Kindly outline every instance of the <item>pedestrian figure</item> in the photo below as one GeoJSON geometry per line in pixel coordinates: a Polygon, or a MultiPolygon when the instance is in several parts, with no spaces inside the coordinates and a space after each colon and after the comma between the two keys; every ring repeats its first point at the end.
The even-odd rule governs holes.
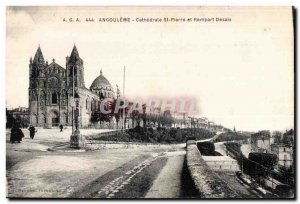
{"type": "Polygon", "coordinates": [[[59,127],[60,127],[60,132],[64,131],[63,130],[63,125],[61,123],[59,127]]]}
{"type": "Polygon", "coordinates": [[[13,143],[16,141],[19,143],[21,142],[23,137],[24,137],[24,135],[19,125],[18,124],[14,124],[11,130],[11,133],[10,142],[13,143]]]}
{"type": "Polygon", "coordinates": [[[29,128],[30,134],[30,138],[33,139],[34,139],[35,133],[37,132],[33,126],[31,125],[29,128]]]}

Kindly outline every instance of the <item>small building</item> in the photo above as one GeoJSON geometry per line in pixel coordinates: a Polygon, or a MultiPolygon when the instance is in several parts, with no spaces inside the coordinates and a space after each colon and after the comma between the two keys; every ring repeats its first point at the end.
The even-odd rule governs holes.
{"type": "Polygon", "coordinates": [[[271,151],[272,153],[277,155],[278,159],[278,165],[283,166],[287,168],[291,167],[292,166],[293,158],[293,151],[292,146],[283,144],[272,144],[271,147],[271,151]]]}
{"type": "Polygon", "coordinates": [[[271,137],[270,131],[260,131],[251,135],[251,152],[257,152],[266,153],[270,153],[271,149],[270,137],[271,137]]]}
{"type": "Polygon", "coordinates": [[[181,128],[188,128],[189,126],[190,121],[188,120],[190,120],[187,115],[186,113],[175,113],[174,115],[173,113],[174,122],[175,120],[173,127],[178,128],[178,127],[181,128]]]}

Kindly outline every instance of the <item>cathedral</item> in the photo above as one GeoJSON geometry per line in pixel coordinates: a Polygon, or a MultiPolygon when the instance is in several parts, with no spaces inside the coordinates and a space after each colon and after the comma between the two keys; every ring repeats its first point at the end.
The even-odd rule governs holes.
{"type": "Polygon", "coordinates": [[[45,59],[39,46],[35,54],[34,59],[30,58],[29,71],[29,106],[30,124],[37,127],[51,128],[60,124],[65,125],[72,125],[72,104],[73,94],[78,98],[79,96],[79,107],[80,127],[89,127],[91,123],[91,118],[93,113],[99,110],[100,101],[105,98],[115,98],[115,93],[109,81],[103,76],[102,71],[100,71],[100,75],[95,79],[89,89],[86,88],[84,78],[84,64],[75,45],[74,46],[70,56],[66,56],[66,67],[64,68],[54,61],[54,58],[50,64],[45,59]]]}

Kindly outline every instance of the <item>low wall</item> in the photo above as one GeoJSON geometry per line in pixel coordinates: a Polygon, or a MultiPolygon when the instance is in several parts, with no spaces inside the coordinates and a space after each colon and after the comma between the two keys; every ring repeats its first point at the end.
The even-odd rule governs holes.
{"type": "Polygon", "coordinates": [[[170,149],[174,148],[179,145],[173,144],[175,145],[161,144],[144,143],[132,142],[118,142],[110,141],[90,140],[86,140],[85,143],[85,149],[90,150],[112,149],[170,149]]]}
{"type": "Polygon", "coordinates": [[[87,141],[88,140],[92,140],[96,139],[100,137],[106,136],[110,136],[120,133],[122,133],[122,130],[112,130],[114,131],[110,131],[99,133],[92,135],[86,136],[87,141]]]}
{"type": "Polygon", "coordinates": [[[218,171],[230,171],[235,172],[240,170],[237,161],[227,156],[202,156],[202,157],[208,166],[212,169],[218,171]]]}
{"type": "Polygon", "coordinates": [[[238,198],[239,196],[229,188],[225,181],[222,180],[211,170],[203,159],[199,151],[195,142],[187,142],[187,165],[188,169],[196,188],[200,194],[201,198],[216,198],[214,199],[223,198],[238,198]]]}

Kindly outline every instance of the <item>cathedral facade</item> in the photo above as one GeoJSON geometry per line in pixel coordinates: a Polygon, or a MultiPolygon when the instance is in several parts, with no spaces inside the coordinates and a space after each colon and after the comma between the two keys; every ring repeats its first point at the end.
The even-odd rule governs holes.
{"type": "Polygon", "coordinates": [[[73,95],[79,99],[79,107],[80,127],[88,127],[91,123],[91,118],[93,113],[99,110],[101,100],[105,98],[114,98],[115,94],[113,88],[108,80],[103,75],[101,70],[100,75],[95,79],[89,89],[85,88],[84,71],[84,64],[75,45],[74,46],[70,56],[66,56],[66,64],[65,68],[57,64],[54,59],[50,64],[45,60],[40,47],[39,46],[36,52],[34,58],[30,58],[29,71],[29,87],[28,91],[29,95],[29,106],[30,124],[39,127],[51,128],[60,124],[65,125],[72,125],[72,107],[74,103],[73,95]]]}

